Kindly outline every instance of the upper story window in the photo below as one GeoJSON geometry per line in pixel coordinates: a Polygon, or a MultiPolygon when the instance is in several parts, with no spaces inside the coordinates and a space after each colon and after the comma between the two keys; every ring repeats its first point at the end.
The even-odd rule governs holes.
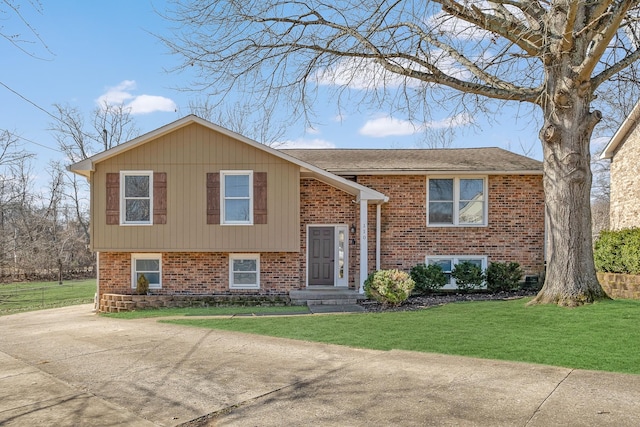
{"type": "Polygon", "coordinates": [[[120,192],[121,196],[121,211],[120,216],[121,220],[121,224],[139,225],[152,224],[153,190],[153,171],[122,171],[120,179],[121,188],[120,192]]]}
{"type": "Polygon", "coordinates": [[[428,225],[435,226],[483,226],[487,224],[487,213],[486,178],[482,177],[456,178],[428,178],[427,211],[427,219],[428,225]]]}
{"type": "Polygon", "coordinates": [[[245,224],[249,225],[253,224],[253,171],[221,171],[221,186],[222,224],[245,224]]]}

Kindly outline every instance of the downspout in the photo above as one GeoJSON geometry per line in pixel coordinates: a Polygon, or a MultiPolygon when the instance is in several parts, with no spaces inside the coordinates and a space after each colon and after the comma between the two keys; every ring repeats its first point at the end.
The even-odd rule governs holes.
{"type": "Polygon", "coordinates": [[[100,252],[96,252],[96,293],[94,297],[94,310],[95,312],[99,312],[100,306],[99,308],[100,302],[100,267],[99,269],[100,263],[100,252]]]}
{"type": "Polygon", "coordinates": [[[367,222],[367,210],[368,206],[367,201],[360,198],[360,267],[360,276],[359,293],[364,295],[364,283],[368,275],[368,256],[367,235],[368,231],[367,222]]]}
{"type": "Polygon", "coordinates": [[[380,253],[381,231],[381,205],[379,202],[376,206],[376,271],[380,271],[380,253]]]}

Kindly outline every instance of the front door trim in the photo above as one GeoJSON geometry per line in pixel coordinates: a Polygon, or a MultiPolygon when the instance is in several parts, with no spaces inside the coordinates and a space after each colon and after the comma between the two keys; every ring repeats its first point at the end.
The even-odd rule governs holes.
{"type": "Polygon", "coordinates": [[[309,287],[309,280],[310,270],[309,266],[310,242],[311,233],[309,228],[320,227],[332,227],[334,230],[334,287],[348,287],[349,273],[349,227],[345,224],[308,224],[306,227],[306,252],[305,256],[306,274],[306,286],[309,287]]]}

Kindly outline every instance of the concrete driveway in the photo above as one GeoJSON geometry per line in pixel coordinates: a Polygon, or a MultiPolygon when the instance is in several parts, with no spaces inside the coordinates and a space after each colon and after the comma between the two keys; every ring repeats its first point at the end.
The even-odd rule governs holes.
{"type": "Polygon", "coordinates": [[[640,426],[640,376],[575,370],[553,367],[400,351],[384,352],[161,324],[154,320],[123,320],[104,318],[92,313],[90,304],[0,317],[0,426],[54,425],[59,426],[171,426],[185,424],[191,426],[308,426],[386,426],[470,425],[481,426],[640,426]]]}

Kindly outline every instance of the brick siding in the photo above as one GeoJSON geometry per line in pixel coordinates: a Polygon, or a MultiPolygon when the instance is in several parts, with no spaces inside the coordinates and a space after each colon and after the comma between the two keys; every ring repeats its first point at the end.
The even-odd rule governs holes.
{"type": "MultiPolygon", "coordinates": [[[[487,256],[488,261],[514,261],[520,264],[527,275],[541,275],[544,269],[544,194],[541,175],[488,176],[488,225],[484,227],[426,227],[426,177],[422,175],[397,175],[393,176],[359,176],[356,182],[381,192],[389,197],[389,202],[381,206],[381,269],[396,268],[407,271],[419,263],[425,262],[426,256],[477,255],[487,256]]],[[[303,281],[306,262],[306,225],[315,223],[330,224],[358,224],[359,205],[352,203],[353,197],[318,181],[306,179],[301,184],[301,273],[303,281]]],[[[376,205],[370,205],[368,211],[368,261],[369,273],[375,269],[376,205]]],[[[350,245],[350,287],[359,268],[356,262],[359,249],[359,236],[358,232],[348,238],[356,240],[356,245],[350,245]]]]}
{"type": "MultiPolygon", "coordinates": [[[[300,256],[300,287],[304,288],[306,284],[307,252],[307,225],[347,225],[349,229],[354,224],[358,229],[359,217],[359,204],[353,202],[356,197],[314,179],[301,179],[300,192],[301,219],[300,224],[301,247],[300,256]]],[[[349,288],[355,288],[355,274],[359,269],[357,261],[359,257],[359,233],[353,234],[349,233],[348,237],[349,269],[349,288]],[[355,240],[356,244],[351,243],[355,240]]]]}
{"type": "MultiPolygon", "coordinates": [[[[152,294],[165,295],[208,295],[217,294],[286,295],[290,290],[299,288],[299,276],[298,253],[260,253],[260,290],[229,290],[229,256],[225,253],[198,253],[168,252],[162,254],[162,289],[151,289],[152,294]]],[[[131,254],[119,252],[102,252],[99,258],[100,298],[105,294],[133,294],[131,286],[131,254]]]]}

